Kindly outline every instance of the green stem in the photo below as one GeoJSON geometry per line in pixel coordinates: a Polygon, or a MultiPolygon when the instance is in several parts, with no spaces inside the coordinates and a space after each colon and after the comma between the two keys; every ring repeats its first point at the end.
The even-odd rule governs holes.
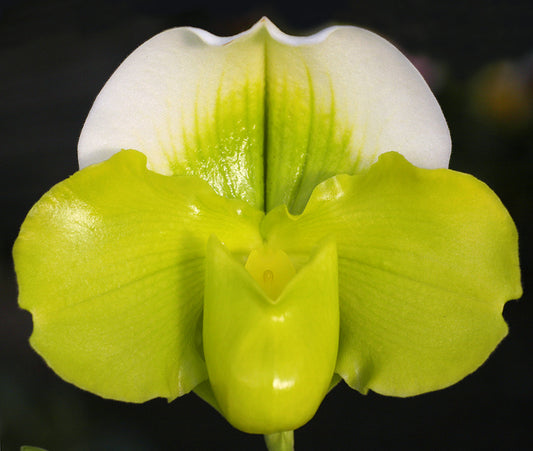
{"type": "Polygon", "coordinates": [[[264,435],[266,446],[269,451],[294,451],[294,431],[290,431],[286,431],[270,434],[264,435]]]}

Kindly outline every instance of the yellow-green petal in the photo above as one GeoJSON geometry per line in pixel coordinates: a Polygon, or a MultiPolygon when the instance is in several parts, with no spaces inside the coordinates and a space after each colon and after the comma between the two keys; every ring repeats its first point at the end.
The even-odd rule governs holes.
{"type": "Polygon", "coordinates": [[[508,213],[497,197],[485,184],[468,175],[444,169],[428,170],[414,167],[397,153],[387,153],[366,172],[355,176],[337,176],[316,187],[304,214],[292,217],[282,208],[273,211],[264,219],[263,234],[272,245],[283,247],[289,252],[304,254],[311,245],[326,235],[335,236],[339,257],[339,290],[341,318],[339,352],[336,370],[348,384],[364,393],[369,389],[386,395],[409,396],[449,386],[478,368],[508,332],[501,314],[505,301],[521,297],[521,291],[516,228],[508,213]]]}
{"type": "Polygon", "coordinates": [[[52,188],[30,211],[22,227],[13,251],[19,287],[19,304],[32,313],[34,326],[31,345],[60,376],[80,387],[105,397],[126,401],[140,402],[156,397],[174,398],[188,392],[207,377],[201,351],[201,313],[202,309],[205,247],[208,237],[214,233],[236,254],[246,255],[262,241],[257,230],[263,214],[241,201],[225,199],[215,194],[208,184],[195,177],[164,176],[146,169],[146,156],[136,151],[122,151],[105,162],[84,169],[52,188]]]}
{"type": "MultiPolygon", "coordinates": [[[[250,433],[269,434],[297,429],[311,419],[327,392],[334,372],[337,353],[339,318],[337,276],[337,255],[334,241],[326,241],[312,254],[310,259],[288,283],[277,299],[270,297],[243,266],[213,237],[209,242],[206,264],[204,315],[203,324],[204,352],[210,383],[219,408],[228,421],[237,428],[250,433]]],[[[272,269],[266,259],[265,274],[272,269]]]]}

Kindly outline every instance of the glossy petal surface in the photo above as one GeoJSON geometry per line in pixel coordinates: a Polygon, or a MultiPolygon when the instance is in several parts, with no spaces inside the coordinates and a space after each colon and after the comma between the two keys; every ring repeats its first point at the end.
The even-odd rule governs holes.
{"type": "Polygon", "coordinates": [[[205,246],[209,236],[214,233],[235,253],[246,255],[262,241],[257,231],[262,214],[241,201],[224,199],[215,194],[208,184],[195,177],[168,177],[147,170],[145,156],[136,151],[123,151],[105,162],[82,170],[50,190],[30,211],[14,247],[14,255],[20,293],[19,304],[32,313],[34,325],[31,344],[61,377],[85,389],[105,397],[128,401],[140,402],[159,396],[171,399],[189,391],[207,377],[200,349],[205,246]]]}
{"type": "Polygon", "coordinates": [[[164,174],[183,174],[196,175],[209,182],[216,192],[227,197],[244,199],[256,208],[268,210],[285,203],[291,212],[301,212],[315,186],[329,177],[341,173],[355,173],[371,165],[381,153],[393,150],[401,153],[416,166],[431,168],[447,167],[450,151],[450,137],[442,112],[422,77],[405,57],[392,45],[374,33],[355,27],[332,27],[312,36],[301,38],[285,35],[264,18],[248,31],[230,38],[219,38],[201,30],[190,28],[176,28],[159,34],[134,51],[116,71],[97,98],[84,126],[79,143],[80,167],[103,160],[123,148],[137,149],[148,156],[149,167],[164,174]]]}
{"type": "Polygon", "coordinates": [[[168,30],[155,36],[134,51],[114,73],[97,98],[88,116],[80,137],[78,149],[80,168],[104,160],[121,149],[136,149],[147,155],[149,167],[162,174],[195,175],[209,182],[218,194],[242,199],[259,208],[263,208],[263,120],[264,98],[264,38],[262,33],[250,33],[240,39],[218,38],[202,30],[185,27],[168,30]]]}
{"type": "Polygon", "coordinates": [[[337,176],[318,186],[302,216],[290,216],[283,207],[272,211],[263,222],[263,234],[272,245],[280,246],[290,253],[303,255],[312,244],[328,235],[335,236],[339,257],[339,287],[341,320],[339,355],[336,371],[353,387],[364,393],[369,389],[386,395],[408,396],[442,388],[455,383],[481,365],[508,331],[501,314],[504,302],[521,296],[517,248],[517,233],[511,218],[495,194],[483,183],[468,175],[446,170],[424,170],[412,166],[398,154],[388,153],[366,172],[355,176],[337,176]]]}

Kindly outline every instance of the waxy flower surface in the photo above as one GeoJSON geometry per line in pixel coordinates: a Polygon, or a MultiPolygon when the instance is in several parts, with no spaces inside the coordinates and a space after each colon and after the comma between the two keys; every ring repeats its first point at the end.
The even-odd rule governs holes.
{"type": "Polygon", "coordinates": [[[391,396],[410,396],[450,386],[481,366],[508,331],[501,314],[505,302],[521,296],[516,226],[495,194],[472,176],[448,170],[451,141],[442,112],[423,79],[403,55],[376,34],[352,26],[332,27],[306,38],[286,36],[265,18],[249,30],[234,37],[220,38],[195,28],[176,28],[157,35],[132,53],[116,71],[96,100],[83,129],[78,151],[81,170],[46,193],[27,216],[13,250],[22,306],[33,314],[32,346],[62,378],[103,397],[139,403],[159,396],[173,399],[193,390],[216,408],[236,427],[249,433],[274,434],[299,428],[313,416],[327,392],[341,379],[363,394],[370,390],[391,396]]]}

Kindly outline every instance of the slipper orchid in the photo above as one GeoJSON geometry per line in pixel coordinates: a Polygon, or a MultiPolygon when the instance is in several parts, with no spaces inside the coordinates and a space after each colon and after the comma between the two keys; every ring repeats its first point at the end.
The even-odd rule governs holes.
{"type": "Polygon", "coordinates": [[[119,67],[98,96],[83,128],[78,151],[81,170],[46,193],[29,212],[13,249],[22,307],[33,314],[32,346],[61,377],[77,386],[107,398],[140,403],[158,396],[172,400],[193,390],[220,411],[232,425],[246,432],[265,434],[270,448],[291,447],[291,431],[305,424],[314,414],[328,390],[341,379],[363,394],[370,390],[389,396],[411,396],[452,385],[479,367],[508,332],[501,314],[505,302],[521,296],[517,233],[512,220],[494,192],[472,176],[448,170],[451,142],[442,111],[421,76],[399,51],[374,33],[351,26],[330,27],[310,37],[287,36],[264,18],[248,31],[225,39],[195,28],[176,28],[157,35],[133,52],[119,67]]]}

